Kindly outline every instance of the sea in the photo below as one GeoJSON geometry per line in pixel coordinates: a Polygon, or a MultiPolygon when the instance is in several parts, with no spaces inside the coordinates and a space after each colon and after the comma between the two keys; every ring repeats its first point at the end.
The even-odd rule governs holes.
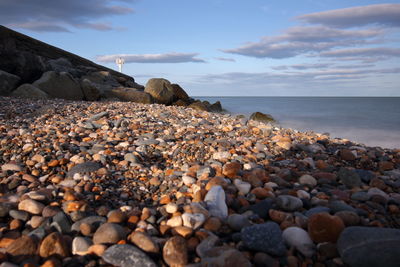
{"type": "Polygon", "coordinates": [[[331,137],[348,139],[352,141],[374,147],[377,146],[384,148],[400,148],[400,97],[225,97],[196,97],[196,99],[206,100],[212,103],[220,101],[223,107],[230,113],[235,115],[240,114],[248,116],[257,111],[272,115],[282,127],[294,129],[301,131],[313,131],[319,133],[329,133],[331,137]]]}

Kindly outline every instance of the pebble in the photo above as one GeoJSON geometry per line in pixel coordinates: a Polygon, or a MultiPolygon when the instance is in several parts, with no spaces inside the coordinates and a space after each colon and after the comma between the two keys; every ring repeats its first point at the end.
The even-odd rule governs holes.
{"type": "Polygon", "coordinates": [[[45,237],[42,241],[39,250],[39,255],[44,258],[46,258],[52,256],[68,257],[70,253],[69,254],[69,249],[68,245],[66,241],[61,234],[57,232],[53,232],[45,237]]]}
{"type": "Polygon", "coordinates": [[[239,214],[232,214],[228,216],[227,224],[228,222],[229,227],[235,231],[239,231],[244,227],[250,226],[251,224],[247,217],[243,215],[239,214]]]}
{"type": "Polygon", "coordinates": [[[299,179],[299,183],[304,185],[308,185],[313,187],[317,185],[317,180],[313,177],[310,175],[304,174],[306,175],[302,175],[299,179]]]}
{"type": "Polygon", "coordinates": [[[277,206],[281,209],[285,210],[286,211],[295,211],[301,209],[303,206],[303,202],[298,198],[293,196],[287,195],[281,195],[277,197],[276,202],[277,206]]]}
{"type": "Polygon", "coordinates": [[[267,223],[255,225],[243,228],[241,231],[241,237],[243,242],[246,247],[252,250],[257,251],[264,252],[276,256],[283,256],[286,251],[282,236],[282,232],[278,224],[274,222],[267,222],[267,223]]]}
{"type": "Polygon", "coordinates": [[[400,229],[379,228],[355,226],[353,227],[349,227],[344,230],[340,236],[337,245],[340,255],[344,262],[351,267],[372,266],[379,266],[392,267],[399,266],[400,258],[399,248],[400,246],[400,229]]]}
{"type": "Polygon", "coordinates": [[[32,258],[36,253],[37,248],[38,244],[37,243],[32,237],[26,236],[21,236],[21,237],[17,239],[8,246],[7,245],[6,252],[11,256],[11,260],[16,263],[20,263],[24,261],[25,260],[32,258]]]}
{"type": "Polygon", "coordinates": [[[236,266],[251,267],[252,265],[248,259],[239,251],[235,249],[227,247],[218,247],[211,250],[202,258],[202,262],[203,266],[212,266],[219,267],[232,266],[236,266]]]}
{"type": "Polygon", "coordinates": [[[146,252],[153,253],[157,253],[160,251],[159,246],[148,234],[140,232],[134,232],[128,237],[130,241],[131,242],[141,249],[146,252]]]}
{"type": "Polygon", "coordinates": [[[157,266],[155,262],[143,252],[139,249],[131,245],[127,244],[121,245],[114,245],[106,249],[102,255],[102,259],[106,262],[113,265],[117,266],[126,267],[155,267],[157,266]]]}
{"type": "Polygon", "coordinates": [[[79,237],[75,237],[72,242],[72,254],[75,255],[86,255],[88,252],[89,247],[93,245],[93,243],[91,239],[86,237],[81,237],[77,236],[79,237]]]}
{"type": "Polygon", "coordinates": [[[183,266],[187,264],[188,262],[188,254],[186,241],[183,237],[177,236],[175,236],[168,239],[163,248],[163,258],[166,263],[170,266],[183,266]]]}
{"type": "Polygon", "coordinates": [[[192,229],[197,229],[201,227],[204,223],[206,219],[206,217],[201,213],[185,213],[181,216],[183,224],[183,225],[192,229]]]}
{"type": "Polygon", "coordinates": [[[114,244],[121,240],[124,240],[126,236],[126,232],[125,231],[119,224],[111,223],[104,223],[98,228],[94,234],[93,239],[93,243],[96,244],[114,244]]]}
{"type": "Polygon", "coordinates": [[[358,174],[354,171],[347,168],[341,167],[338,173],[338,177],[341,182],[349,188],[360,187],[361,185],[361,180],[358,174]]]}
{"type": "Polygon", "coordinates": [[[12,171],[17,172],[22,171],[21,165],[20,167],[18,164],[12,163],[6,163],[8,164],[3,164],[1,167],[2,171],[12,171]]]}
{"type": "Polygon", "coordinates": [[[340,233],[344,230],[345,226],[342,220],[337,216],[333,216],[327,213],[317,213],[310,216],[308,222],[308,232],[312,240],[317,243],[330,242],[335,243],[339,237],[340,233]]]}
{"type": "Polygon", "coordinates": [[[225,193],[222,187],[220,186],[213,186],[207,193],[204,199],[204,200],[207,204],[208,211],[210,212],[210,215],[217,217],[221,219],[225,219],[228,215],[228,209],[225,200],[225,193]]]}
{"type": "Polygon", "coordinates": [[[243,181],[239,179],[235,179],[234,182],[234,184],[238,190],[242,195],[245,195],[249,193],[251,188],[251,184],[246,182],[243,182],[243,181]]]}
{"type": "Polygon", "coordinates": [[[26,200],[22,200],[18,205],[18,209],[22,211],[25,211],[29,213],[37,215],[41,214],[45,206],[45,205],[37,201],[30,199],[24,199],[26,200]]]}
{"type": "Polygon", "coordinates": [[[282,236],[286,244],[295,248],[299,251],[305,256],[309,258],[311,258],[315,253],[315,246],[309,235],[306,231],[301,228],[297,227],[288,227],[283,231],[282,236]]]}

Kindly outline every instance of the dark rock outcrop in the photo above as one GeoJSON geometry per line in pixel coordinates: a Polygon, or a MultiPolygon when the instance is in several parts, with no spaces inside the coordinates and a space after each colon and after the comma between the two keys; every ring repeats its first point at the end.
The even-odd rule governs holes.
{"type": "Polygon", "coordinates": [[[211,105],[208,101],[194,101],[179,84],[173,84],[164,78],[154,78],[149,80],[145,87],[136,83],[132,77],[94,63],[84,58],[32,38],[0,25],[0,95],[39,99],[56,98],[71,100],[82,100],[93,101],[110,99],[114,100],[129,101],[148,104],[155,103],[159,104],[185,106],[204,111],[221,112],[222,108],[220,102],[211,105]]]}
{"type": "Polygon", "coordinates": [[[47,99],[50,97],[46,93],[34,86],[30,84],[24,84],[20,86],[15,90],[11,93],[11,96],[23,98],[40,99],[47,99]]]}
{"type": "Polygon", "coordinates": [[[48,71],[43,74],[41,78],[33,83],[32,85],[38,88],[46,93],[52,97],[57,98],[61,98],[71,100],[83,100],[83,93],[79,83],[67,72],[60,72],[60,73],[53,71],[48,71]]]}
{"type": "Polygon", "coordinates": [[[16,88],[18,83],[19,83],[20,79],[19,77],[10,73],[0,70],[0,95],[8,95],[12,90],[16,88]]]}

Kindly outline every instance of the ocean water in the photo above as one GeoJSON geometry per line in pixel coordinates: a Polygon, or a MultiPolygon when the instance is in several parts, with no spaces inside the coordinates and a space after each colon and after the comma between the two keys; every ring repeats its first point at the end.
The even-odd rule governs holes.
{"type": "Polygon", "coordinates": [[[219,100],[224,108],[233,114],[242,114],[247,116],[256,111],[271,114],[283,127],[295,129],[302,131],[313,131],[319,133],[329,133],[331,137],[345,138],[369,146],[379,146],[385,148],[400,148],[400,97],[196,97],[199,99],[208,101],[212,103],[219,100]]]}

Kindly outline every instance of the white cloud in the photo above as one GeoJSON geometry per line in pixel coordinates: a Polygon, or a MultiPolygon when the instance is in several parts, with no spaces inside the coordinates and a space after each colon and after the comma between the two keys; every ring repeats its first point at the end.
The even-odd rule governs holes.
{"type": "Polygon", "coordinates": [[[278,36],[272,37],[267,36],[262,38],[259,42],[250,43],[234,49],[226,49],[221,51],[228,53],[237,54],[251,57],[262,58],[273,58],[277,59],[293,57],[299,55],[319,52],[336,47],[351,46],[365,44],[371,42],[371,39],[381,36],[384,32],[380,29],[354,30],[346,30],[334,29],[322,26],[299,26],[290,28],[283,34],[278,36]]]}
{"type": "Polygon", "coordinates": [[[189,62],[200,63],[205,63],[205,60],[197,58],[198,53],[177,53],[173,53],[157,54],[127,54],[107,55],[97,56],[96,60],[103,63],[114,63],[116,59],[120,57],[124,59],[126,63],[185,63],[189,62]]]}
{"type": "Polygon", "coordinates": [[[373,57],[378,56],[378,57],[382,56],[389,57],[400,57],[400,48],[378,47],[374,48],[355,48],[347,49],[335,50],[323,52],[319,55],[329,57],[339,57],[358,56],[362,56],[373,57]]]}
{"type": "Polygon", "coordinates": [[[101,20],[107,17],[132,13],[133,9],[129,7],[121,5],[119,2],[129,3],[135,0],[71,0],[65,1],[43,0],[0,0],[0,24],[14,28],[21,28],[41,32],[68,32],[71,28],[87,28],[102,31],[115,29],[112,25],[101,20]]]}
{"type": "Polygon", "coordinates": [[[309,14],[303,15],[296,18],[301,21],[313,24],[320,24],[330,26],[343,28],[363,26],[373,24],[395,27],[400,27],[400,4],[375,4],[377,5],[372,5],[340,9],[309,14]]]}

